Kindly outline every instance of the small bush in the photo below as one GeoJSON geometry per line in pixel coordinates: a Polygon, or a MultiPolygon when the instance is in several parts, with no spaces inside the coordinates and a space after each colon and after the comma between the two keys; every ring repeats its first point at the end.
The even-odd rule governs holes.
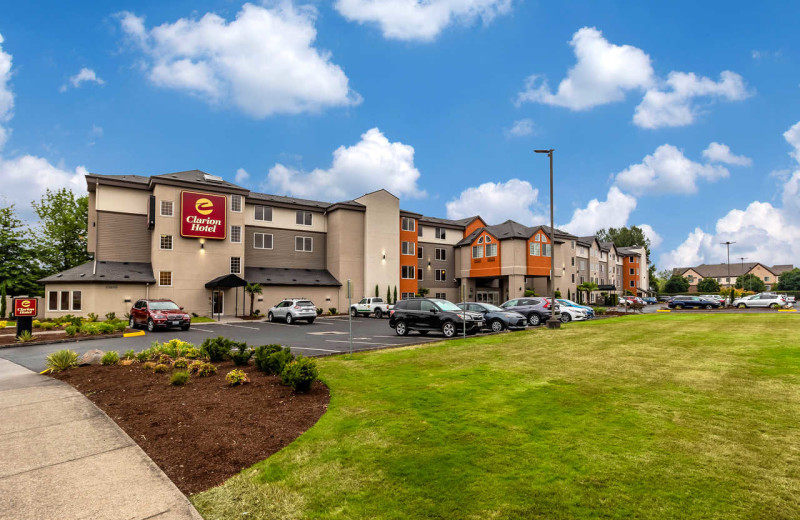
{"type": "Polygon", "coordinates": [[[73,351],[64,349],[66,350],[60,350],[47,356],[46,361],[46,366],[53,372],[59,372],[78,365],[78,354],[73,351]]]}
{"type": "Polygon", "coordinates": [[[33,337],[31,333],[28,331],[24,331],[16,338],[18,342],[24,343],[28,342],[33,341],[33,337]]]}
{"type": "Polygon", "coordinates": [[[323,309],[321,308],[316,308],[316,312],[318,316],[322,315],[323,311],[323,309]]]}
{"type": "Polygon", "coordinates": [[[183,357],[190,359],[196,359],[202,357],[201,351],[192,345],[190,345],[184,350],[183,357]]]}
{"type": "Polygon", "coordinates": [[[170,366],[172,365],[173,361],[173,360],[169,355],[165,354],[161,354],[157,357],[156,362],[159,364],[164,364],[170,366]]]}
{"type": "Polygon", "coordinates": [[[216,373],[217,369],[215,365],[208,363],[200,361],[196,361],[189,365],[189,371],[191,374],[195,374],[201,377],[206,377],[216,373]]]}
{"type": "Polygon", "coordinates": [[[526,289],[524,292],[524,296],[526,297],[530,297],[537,296],[535,291],[534,290],[526,289]]]}
{"type": "Polygon", "coordinates": [[[212,362],[217,362],[225,360],[230,355],[231,347],[233,342],[226,338],[220,336],[216,338],[208,338],[201,344],[201,352],[212,362]]]}
{"type": "Polygon", "coordinates": [[[136,358],[136,354],[134,350],[133,349],[129,349],[124,353],[123,358],[124,359],[129,360],[133,360],[136,358]]]}
{"type": "Polygon", "coordinates": [[[237,350],[232,353],[231,357],[237,366],[243,366],[248,364],[249,360],[253,355],[253,350],[249,349],[248,345],[244,341],[239,343],[233,343],[237,350]]]}
{"type": "Polygon", "coordinates": [[[90,322],[96,322],[98,318],[97,314],[93,313],[88,313],[87,317],[87,321],[90,322]]]}
{"type": "Polygon", "coordinates": [[[337,313],[337,309],[334,307],[332,307],[328,309],[330,315],[336,315],[337,313]]]}
{"type": "Polygon", "coordinates": [[[68,314],[65,318],[64,323],[68,323],[73,326],[75,326],[79,328],[83,323],[83,318],[69,315],[68,314]]]}
{"type": "Polygon", "coordinates": [[[169,366],[167,364],[160,363],[155,365],[153,368],[154,373],[165,373],[169,370],[169,366]]]}
{"type": "Polygon", "coordinates": [[[119,363],[119,356],[118,352],[114,351],[108,351],[102,356],[101,361],[101,365],[115,365],[119,363]]]}
{"type": "Polygon", "coordinates": [[[176,386],[181,386],[185,384],[189,381],[190,377],[189,373],[185,371],[177,371],[172,374],[170,380],[170,384],[176,386]]]}
{"type": "Polygon", "coordinates": [[[0,329],[3,329],[7,327],[8,323],[8,322],[4,320],[0,320],[0,329]]]}
{"type": "Polygon", "coordinates": [[[57,324],[53,322],[44,322],[40,323],[40,328],[43,330],[51,330],[57,327],[57,324]]]}
{"type": "Polygon", "coordinates": [[[593,307],[594,310],[596,315],[603,315],[607,314],[608,310],[606,307],[593,307]]]}
{"type": "Polygon", "coordinates": [[[142,364],[142,368],[147,370],[151,370],[155,368],[156,364],[154,362],[150,361],[147,361],[142,364]]]}
{"type": "Polygon", "coordinates": [[[186,358],[179,358],[174,361],[173,365],[172,365],[174,369],[185,370],[189,367],[188,362],[186,358]]]}
{"type": "Polygon", "coordinates": [[[269,345],[264,345],[257,347],[254,351],[254,362],[256,367],[260,370],[271,373],[268,368],[267,361],[268,356],[273,353],[282,350],[282,346],[275,344],[271,344],[269,345]]]}
{"type": "Polygon", "coordinates": [[[290,362],[286,365],[281,373],[281,377],[283,384],[290,386],[297,392],[307,392],[318,376],[318,368],[315,360],[301,356],[298,356],[295,360],[290,362]]]}
{"type": "Polygon", "coordinates": [[[250,381],[247,375],[244,371],[238,369],[234,369],[229,372],[225,377],[230,386],[235,386],[247,383],[251,382],[250,381]]]}
{"type": "Polygon", "coordinates": [[[280,375],[286,364],[294,360],[294,356],[288,347],[277,347],[279,348],[266,355],[259,368],[269,374],[276,375],[280,375]]]}
{"type": "Polygon", "coordinates": [[[107,313],[106,312],[105,317],[107,321],[112,321],[116,320],[116,313],[112,311],[112,312],[107,313]]]}
{"type": "Polygon", "coordinates": [[[80,329],[81,332],[90,335],[96,335],[100,333],[99,324],[88,322],[82,325],[80,329]]]}
{"type": "Polygon", "coordinates": [[[113,324],[112,323],[102,322],[103,323],[98,323],[96,326],[100,333],[103,334],[109,334],[114,332],[115,328],[113,324]]]}
{"type": "Polygon", "coordinates": [[[66,336],[70,337],[74,337],[77,333],[79,329],[75,326],[74,325],[70,325],[65,328],[65,330],[66,336]]]}
{"type": "Polygon", "coordinates": [[[32,327],[35,328],[39,328],[41,324],[41,321],[36,319],[32,320],[32,327]]]}
{"type": "Polygon", "coordinates": [[[135,355],[135,359],[140,362],[144,363],[145,362],[149,359],[149,350],[143,350],[135,355]]]}
{"type": "Polygon", "coordinates": [[[116,332],[123,332],[127,329],[128,325],[128,321],[119,320],[115,320],[112,324],[115,333],[116,332]]]}

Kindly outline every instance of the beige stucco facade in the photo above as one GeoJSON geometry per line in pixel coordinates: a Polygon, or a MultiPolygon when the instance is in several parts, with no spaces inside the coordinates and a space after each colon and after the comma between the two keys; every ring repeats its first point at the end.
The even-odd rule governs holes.
{"type": "Polygon", "coordinates": [[[379,289],[379,294],[383,294],[387,286],[393,288],[399,285],[400,262],[399,258],[400,254],[399,226],[400,218],[399,199],[385,190],[380,190],[355,199],[357,203],[363,204],[366,208],[364,215],[363,279],[366,292],[377,285],[379,289]]]}

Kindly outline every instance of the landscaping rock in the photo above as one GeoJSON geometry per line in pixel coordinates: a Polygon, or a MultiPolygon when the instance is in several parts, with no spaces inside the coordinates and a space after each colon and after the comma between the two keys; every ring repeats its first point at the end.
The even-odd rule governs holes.
{"type": "Polygon", "coordinates": [[[93,349],[88,351],[81,356],[78,361],[79,366],[94,365],[98,365],[101,363],[101,359],[104,354],[104,351],[97,349],[93,349]]]}

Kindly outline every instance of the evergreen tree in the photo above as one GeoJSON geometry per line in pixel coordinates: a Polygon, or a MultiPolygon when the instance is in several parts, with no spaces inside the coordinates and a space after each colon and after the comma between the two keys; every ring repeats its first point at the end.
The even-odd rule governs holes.
{"type": "Polygon", "coordinates": [[[7,305],[6,298],[7,300],[6,288],[6,284],[4,280],[0,289],[0,320],[5,319],[7,310],[7,305]]]}
{"type": "Polygon", "coordinates": [[[397,303],[398,295],[397,286],[394,286],[393,304],[395,304],[397,303]]]}
{"type": "Polygon", "coordinates": [[[34,256],[33,240],[28,236],[30,232],[23,222],[17,216],[15,206],[13,204],[0,208],[0,279],[3,283],[6,291],[13,295],[27,294],[32,295],[41,293],[41,286],[35,282],[43,276],[38,262],[34,256]]]}
{"type": "Polygon", "coordinates": [[[800,268],[793,268],[792,270],[782,273],[779,277],[779,282],[775,289],[785,291],[800,291],[800,268]]]}
{"type": "Polygon", "coordinates": [[[666,283],[664,289],[666,293],[676,293],[687,292],[689,287],[688,279],[676,274],[671,276],[669,280],[666,283]]]}
{"type": "Polygon", "coordinates": [[[391,295],[391,291],[390,286],[387,285],[386,302],[388,304],[392,304],[391,295]]]}
{"type": "Polygon", "coordinates": [[[698,292],[703,293],[716,293],[720,291],[720,286],[716,279],[712,278],[703,278],[698,284],[698,292]]]}
{"type": "Polygon", "coordinates": [[[379,288],[378,284],[376,284],[375,289],[375,297],[379,297],[379,288]]]}

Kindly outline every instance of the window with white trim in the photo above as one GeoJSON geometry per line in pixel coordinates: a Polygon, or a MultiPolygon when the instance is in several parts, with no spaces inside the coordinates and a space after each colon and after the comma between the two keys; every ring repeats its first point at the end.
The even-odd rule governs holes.
{"type": "Polygon", "coordinates": [[[401,229],[404,231],[408,231],[413,232],[416,230],[415,223],[415,219],[408,217],[401,217],[401,229]]]}
{"type": "Polygon", "coordinates": [[[547,243],[545,244],[544,245],[544,255],[542,256],[550,257],[552,253],[552,249],[551,244],[547,243]]]}
{"type": "Polygon", "coordinates": [[[446,281],[446,270],[444,269],[436,269],[435,272],[435,281],[442,282],[446,281]]]}
{"type": "Polygon", "coordinates": [[[480,237],[479,238],[477,243],[479,244],[483,244],[484,242],[484,237],[482,236],[480,237]]]}
{"type": "Polygon", "coordinates": [[[403,300],[413,298],[415,297],[415,294],[410,292],[405,292],[401,293],[401,299],[403,300]]]}
{"type": "Polygon", "coordinates": [[[446,239],[446,232],[445,228],[436,227],[435,230],[435,238],[440,239],[446,239]]]}
{"type": "Polygon", "coordinates": [[[540,256],[541,248],[541,244],[537,242],[531,242],[530,245],[530,250],[529,252],[531,256],[540,256]]]}
{"type": "Polygon", "coordinates": [[[472,258],[475,259],[482,258],[483,256],[483,247],[481,246],[477,246],[477,245],[472,247],[472,258]]]}
{"type": "Polygon", "coordinates": [[[414,266],[407,266],[403,265],[405,266],[401,266],[401,278],[404,279],[414,279],[416,275],[415,268],[414,266]]]}
{"type": "Polygon", "coordinates": [[[419,259],[423,259],[424,255],[423,248],[422,246],[418,246],[417,251],[417,258],[419,259]]]}
{"type": "Polygon", "coordinates": [[[446,297],[446,293],[437,293],[439,292],[435,293],[435,298],[438,299],[446,300],[447,296],[446,297]]]}
{"type": "Polygon", "coordinates": [[[435,251],[435,260],[444,261],[446,260],[446,249],[442,248],[436,248],[435,251]]]}
{"type": "Polygon", "coordinates": [[[231,225],[230,241],[233,243],[241,243],[241,226],[235,225],[231,225]]]}
{"type": "Polygon", "coordinates": [[[273,217],[272,214],[272,207],[260,205],[256,205],[254,208],[254,220],[259,221],[271,222],[273,217]]]}
{"type": "Polygon", "coordinates": [[[162,200],[160,204],[160,216],[165,217],[170,217],[174,216],[174,205],[173,201],[166,201],[162,200]]]}
{"type": "Polygon", "coordinates": [[[48,296],[48,311],[58,311],[58,291],[49,291],[48,296]]]}
{"type": "Polygon", "coordinates": [[[416,246],[414,242],[410,242],[404,241],[401,244],[401,254],[404,255],[414,255],[416,248],[416,246]]]}
{"type": "Polygon", "coordinates": [[[313,241],[312,237],[295,236],[295,251],[302,252],[313,252],[313,241]]]}
{"type": "Polygon", "coordinates": [[[60,291],[60,304],[59,309],[63,311],[68,311],[70,303],[70,295],[69,291],[60,291]]]}
{"type": "Polygon", "coordinates": [[[298,210],[296,212],[296,224],[298,225],[311,226],[313,221],[313,217],[312,212],[308,211],[298,210]]]}
{"type": "Polygon", "coordinates": [[[173,250],[173,236],[168,234],[160,234],[160,250],[173,250]]]}
{"type": "Polygon", "coordinates": [[[485,252],[486,257],[496,257],[497,255],[497,246],[496,242],[491,244],[486,244],[485,247],[486,251],[485,252]]]}
{"type": "Polygon", "coordinates": [[[232,195],[231,198],[231,211],[234,212],[240,213],[242,210],[242,199],[241,195],[232,195]]]}
{"type": "Polygon", "coordinates": [[[542,236],[538,233],[537,233],[534,238],[535,243],[536,242],[540,242],[540,237],[542,236]]]}
{"type": "Polygon", "coordinates": [[[423,275],[424,271],[422,268],[418,268],[417,271],[417,280],[419,281],[423,281],[423,275]]]}
{"type": "Polygon", "coordinates": [[[72,311],[78,311],[82,310],[82,292],[78,290],[72,292],[72,311]]]}
{"type": "Polygon", "coordinates": [[[171,271],[159,271],[159,286],[167,287],[172,286],[172,275],[171,271]]]}
{"type": "Polygon", "coordinates": [[[254,233],[253,247],[256,249],[266,249],[270,250],[273,249],[273,235],[265,233],[254,233]]]}
{"type": "Polygon", "coordinates": [[[632,280],[630,282],[630,287],[635,287],[635,282],[636,281],[632,280]]]}
{"type": "Polygon", "coordinates": [[[230,260],[230,270],[231,274],[241,274],[241,257],[231,257],[230,260]]]}

